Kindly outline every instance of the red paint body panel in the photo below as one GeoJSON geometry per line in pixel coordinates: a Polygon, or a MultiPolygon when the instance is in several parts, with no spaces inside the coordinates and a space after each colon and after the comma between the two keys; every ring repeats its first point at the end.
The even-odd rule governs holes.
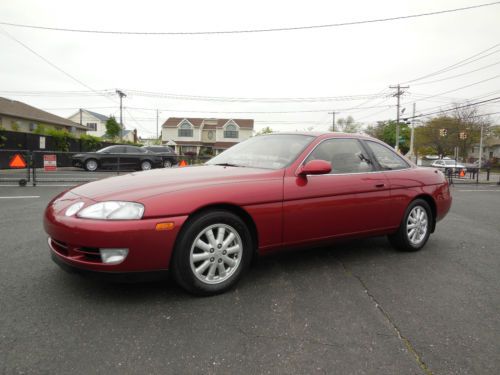
{"type": "Polygon", "coordinates": [[[90,270],[118,272],[149,271],[168,269],[177,236],[185,223],[193,213],[211,206],[229,205],[245,211],[253,221],[257,230],[258,241],[257,245],[260,252],[299,245],[318,244],[338,237],[353,237],[391,233],[398,227],[407,206],[415,197],[423,195],[432,198],[436,205],[437,220],[443,219],[451,206],[451,198],[444,174],[431,168],[412,168],[396,171],[377,171],[368,173],[298,176],[298,168],[309,153],[320,141],[333,137],[353,137],[331,133],[316,137],[295,161],[285,169],[277,170],[215,166],[204,166],[169,169],[160,169],[109,178],[78,186],[54,198],[47,207],[44,218],[44,227],[49,236],[56,241],[51,246],[52,252],[65,262],[73,266],[90,270]],[[137,202],[145,206],[143,220],[109,221],[65,217],[64,212],[74,202],[83,201],[85,206],[106,200],[119,200],[137,202]],[[82,252],[82,248],[128,248],[130,253],[120,265],[105,265],[98,260],[90,260],[82,252]],[[155,231],[156,223],[173,221],[176,227],[170,231],[155,231]],[[67,248],[60,248],[61,243],[67,248]]]}

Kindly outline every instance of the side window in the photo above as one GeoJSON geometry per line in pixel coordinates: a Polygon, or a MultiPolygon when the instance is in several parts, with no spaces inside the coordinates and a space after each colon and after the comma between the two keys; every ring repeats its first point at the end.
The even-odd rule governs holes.
{"type": "Polygon", "coordinates": [[[358,173],[369,172],[373,170],[372,164],[358,140],[345,138],[338,138],[324,141],[316,147],[306,160],[305,162],[318,159],[329,161],[332,165],[332,174],[349,173],[358,173]]]}
{"type": "Polygon", "coordinates": [[[110,153],[115,154],[121,154],[126,152],[125,149],[125,147],[121,146],[115,146],[117,147],[113,147],[110,151],[110,153]]]}
{"type": "Polygon", "coordinates": [[[375,156],[376,159],[382,168],[386,170],[393,170],[404,169],[409,167],[408,163],[401,158],[396,152],[391,149],[376,142],[370,141],[366,141],[375,156]]]}

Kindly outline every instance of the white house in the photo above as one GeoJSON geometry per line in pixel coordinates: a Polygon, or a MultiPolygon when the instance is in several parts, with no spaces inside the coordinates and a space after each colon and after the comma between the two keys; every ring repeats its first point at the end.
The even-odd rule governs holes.
{"type": "Polygon", "coordinates": [[[80,110],[68,118],[70,120],[80,124],[87,127],[87,134],[93,136],[102,137],[106,132],[106,123],[109,118],[107,116],[94,112],[84,109],[80,109],[80,110]]]}
{"type": "Polygon", "coordinates": [[[182,155],[188,153],[207,155],[215,155],[236,144],[253,136],[254,123],[254,119],[215,119],[193,118],[181,118],[173,117],[167,119],[162,126],[162,143],[174,147],[176,152],[182,155]]]}

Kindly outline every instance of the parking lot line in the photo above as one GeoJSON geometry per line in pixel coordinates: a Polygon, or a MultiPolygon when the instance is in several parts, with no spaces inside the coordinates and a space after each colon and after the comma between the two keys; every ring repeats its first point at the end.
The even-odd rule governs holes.
{"type": "Polygon", "coordinates": [[[33,199],[40,198],[40,196],[0,196],[0,199],[33,199]]]}

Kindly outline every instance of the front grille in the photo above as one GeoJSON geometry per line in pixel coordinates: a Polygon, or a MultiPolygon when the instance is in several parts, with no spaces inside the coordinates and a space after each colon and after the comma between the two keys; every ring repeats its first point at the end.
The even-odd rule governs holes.
{"type": "Polygon", "coordinates": [[[51,244],[55,251],[63,255],[67,256],[68,254],[68,245],[65,243],[51,238],[50,240],[51,244]]]}
{"type": "Polygon", "coordinates": [[[75,248],[75,252],[81,253],[85,258],[87,260],[95,262],[101,262],[101,258],[99,248],[91,247],[81,247],[79,248],[75,248]]]}

